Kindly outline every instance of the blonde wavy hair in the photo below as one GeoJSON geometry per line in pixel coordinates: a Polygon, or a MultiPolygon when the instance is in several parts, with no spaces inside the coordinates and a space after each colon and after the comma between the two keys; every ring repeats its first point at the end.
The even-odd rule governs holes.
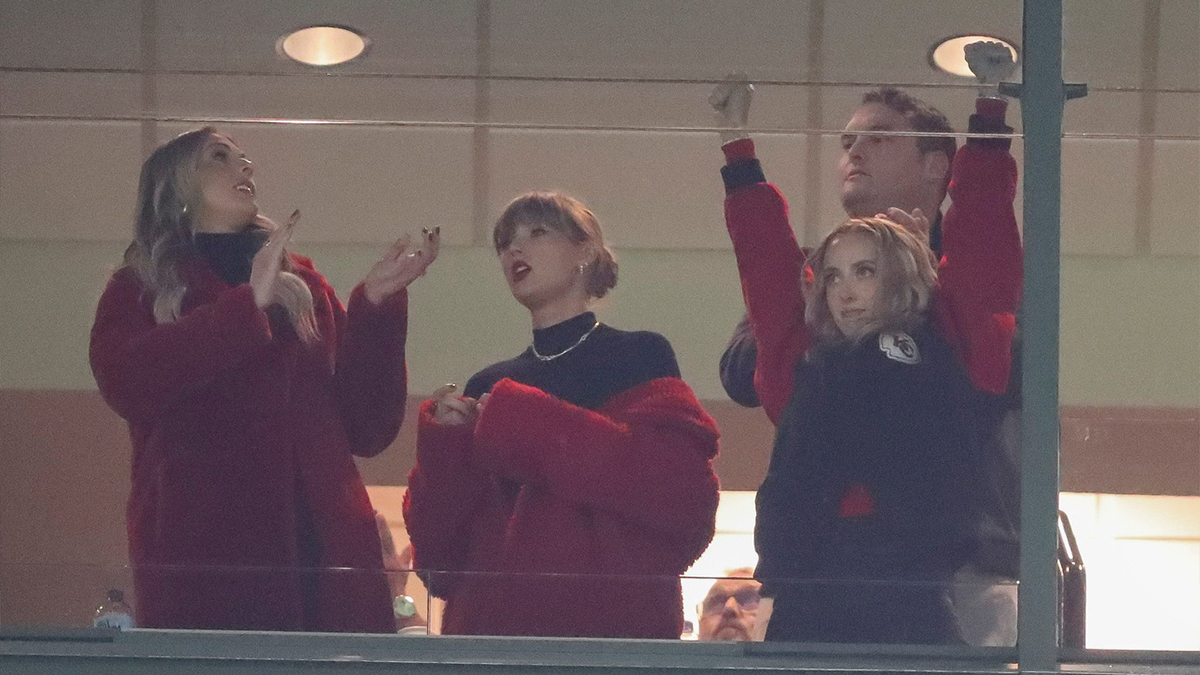
{"type": "Polygon", "coordinates": [[[877,298],[879,312],[863,331],[863,336],[883,331],[911,331],[923,323],[937,283],[937,260],[925,238],[886,218],[871,217],[849,219],[832,231],[808,259],[803,291],[805,296],[805,321],[818,343],[836,342],[847,338],[835,325],[826,297],[827,281],[823,273],[827,255],[832,243],[840,237],[853,233],[863,234],[873,242],[879,254],[880,293],[877,298]]]}
{"type": "MultiPolygon", "coordinates": [[[[124,253],[123,264],[135,271],[152,300],[152,309],[155,320],[160,324],[174,322],[180,318],[182,303],[188,288],[180,272],[181,263],[198,253],[193,240],[194,219],[199,207],[200,197],[196,177],[201,153],[210,138],[220,134],[213,126],[185,132],[156,149],[143,164],[139,179],[134,238],[124,253]]],[[[289,257],[285,251],[278,283],[278,297],[301,341],[312,343],[318,338],[312,294],[306,283],[293,272],[289,257]]]]}

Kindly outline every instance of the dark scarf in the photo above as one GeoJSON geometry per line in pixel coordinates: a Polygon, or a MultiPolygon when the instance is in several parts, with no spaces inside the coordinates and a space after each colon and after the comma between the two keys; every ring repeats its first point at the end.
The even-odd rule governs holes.
{"type": "Polygon", "coordinates": [[[269,235],[268,231],[256,226],[249,226],[238,233],[194,233],[194,244],[216,273],[229,285],[238,285],[247,283],[250,279],[253,258],[266,242],[269,235]]]}

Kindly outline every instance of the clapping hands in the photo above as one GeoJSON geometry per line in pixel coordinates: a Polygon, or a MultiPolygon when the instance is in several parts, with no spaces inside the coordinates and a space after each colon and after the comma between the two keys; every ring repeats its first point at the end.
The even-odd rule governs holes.
{"type": "Polygon", "coordinates": [[[437,257],[440,249],[440,226],[431,230],[423,229],[420,244],[416,247],[412,247],[412,237],[407,233],[400,237],[375,264],[369,272],[363,282],[363,288],[366,299],[376,306],[406,287],[417,278],[423,275],[437,257]]]}
{"type": "Polygon", "coordinates": [[[270,232],[268,240],[252,259],[250,279],[256,305],[262,310],[280,300],[278,296],[280,288],[279,277],[286,248],[292,237],[294,229],[300,217],[300,212],[297,208],[284,225],[280,226],[273,221],[261,215],[256,217],[255,224],[270,232]]]}

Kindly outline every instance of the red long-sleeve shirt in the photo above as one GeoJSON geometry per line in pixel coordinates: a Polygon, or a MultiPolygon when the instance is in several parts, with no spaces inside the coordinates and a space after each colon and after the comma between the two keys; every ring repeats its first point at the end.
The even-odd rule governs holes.
{"type": "MultiPolygon", "coordinates": [[[[943,220],[943,256],[939,266],[939,280],[930,311],[936,329],[953,346],[979,390],[1001,394],[1007,386],[1011,365],[1015,315],[1022,289],[1022,252],[1013,204],[1017,182],[1016,162],[1006,148],[997,145],[968,142],[955,154],[949,191],[952,203],[943,220]]],[[[746,304],[758,350],[754,384],[770,420],[776,423],[792,392],[794,364],[812,347],[812,337],[804,323],[804,301],[801,290],[806,259],[790,227],[786,200],[773,184],[762,182],[728,193],[725,203],[726,222],[734,246],[746,304]]],[[[726,161],[731,166],[754,158],[753,141],[745,140],[725,145],[726,161]]],[[[976,112],[1003,126],[1004,107],[980,98],[976,112]]]]}

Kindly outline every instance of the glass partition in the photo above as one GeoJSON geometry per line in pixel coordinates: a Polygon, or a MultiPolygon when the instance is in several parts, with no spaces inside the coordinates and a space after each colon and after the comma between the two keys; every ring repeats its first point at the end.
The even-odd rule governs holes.
{"type": "MultiPolygon", "coordinates": [[[[104,6],[6,0],[0,48],[0,296],[0,413],[6,446],[0,457],[0,627],[85,627],[113,589],[137,610],[136,574],[195,573],[223,565],[236,574],[308,575],[388,588],[401,623],[443,634],[454,612],[424,588],[505,585],[517,598],[486,609],[499,615],[521,607],[569,633],[551,610],[595,621],[613,586],[670,604],[682,638],[698,638],[718,608],[753,614],[745,587],[757,564],[755,495],[772,461],[777,426],[764,411],[731,403],[717,365],[746,306],[722,204],[727,190],[747,188],[719,172],[728,161],[753,175],[746,148],[721,153],[731,131],[708,103],[714,89],[739,72],[756,87],[745,125],[765,177],[786,197],[796,245],[813,250],[852,212],[849,186],[875,170],[845,168],[856,142],[915,146],[923,163],[940,133],[1013,159],[1023,175],[1022,104],[1012,99],[1001,124],[971,126],[980,84],[931,67],[931,50],[940,39],[975,32],[1020,45],[1022,3],[813,0],[536,2],[525,0],[325,3],[125,0],[104,6]],[[252,159],[256,207],[279,223],[299,209],[293,250],[313,260],[343,304],[400,234],[441,227],[440,259],[410,288],[406,332],[407,389],[392,402],[406,417],[394,440],[370,443],[353,465],[367,488],[364,498],[347,458],[322,468],[263,470],[253,482],[244,462],[210,467],[187,432],[173,437],[185,467],[152,466],[133,449],[186,420],[224,436],[259,424],[217,415],[239,390],[185,390],[212,408],[171,413],[129,433],[114,392],[99,392],[89,348],[99,298],[131,239],[139,169],[150,152],[184,132],[212,123],[252,159]],[[514,271],[494,250],[492,226],[515,195],[547,188],[573,194],[593,210],[620,259],[620,285],[594,307],[605,327],[660,333],[671,345],[679,374],[724,434],[712,471],[725,491],[663,496],[663,480],[629,480],[639,457],[569,467],[589,498],[577,529],[616,527],[618,546],[587,551],[593,570],[519,557],[500,570],[476,560],[459,570],[408,558],[403,502],[428,416],[421,403],[447,381],[465,391],[473,374],[530,348],[531,317],[509,288],[514,271]],[[350,563],[325,569],[301,549],[292,565],[205,559],[164,567],[129,558],[127,516],[146,532],[179,524],[139,510],[172,473],[215,487],[197,495],[211,506],[277,498],[290,512],[331,521],[258,523],[265,538],[317,526],[350,539],[362,535],[365,501],[384,516],[396,558],[388,573],[350,563]],[[293,29],[325,23],[351,27],[368,38],[363,56],[329,69],[291,63],[276,46],[293,29]],[[953,129],[937,131],[863,123],[864,92],[895,85],[941,110],[953,129]],[[716,522],[692,526],[703,541],[664,569],[641,567],[674,531],[643,523],[676,522],[699,502],[716,522]],[[336,474],[358,515],[315,513],[310,502],[327,496],[285,486],[322,484],[336,474]]],[[[1066,3],[1066,80],[1089,84],[1090,96],[1068,104],[1064,144],[1062,360],[1063,506],[1077,541],[1063,550],[1064,585],[1075,587],[1070,558],[1083,558],[1089,582],[1062,610],[1064,645],[1200,651],[1196,517],[1198,369],[1194,338],[1200,323],[1197,229],[1182,205],[1194,202],[1200,139],[1194,39],[1196,5],[1186,0],[1066,3]],[[1161,621],[1128,619],[1154,611],[1161,621]]],[[[1015,644],[1017,420],[1004,340],[996,362],[967,364],[991,403],[954,414],[979,415],[968,478],[929,489],[944,514],[953,496],[968,501],[970,541],[935,542],[953,551],[892,575],[866,564],[879,550],[839,549],[853,564],[758,575],[794,606],[852,598],[957,621],[936,639],[880,630],[865,641],[1007,648],[1015,644]],[[989,620],[968,625],[973,605],[989,620]],[[953,488],[979,487],[969,501],[953,488]]],[[[788,485],[783,503],[804,515],[824,509],[836,530],[892,498],[848,480],[820,496],[788,485]]],[[[279,437],[326,440],[354,426],[352,405],[297,416],[279,437]]],[[[915,398],[898,395],[886,409],[913,438],[940,424],[915,398]]],[[[923,206],[935,233],[952,202],[939,196],[900,203],[923,206]]],[[[963,338],[962,325],[938,315],[937,348],[963,338]]],[[[913,465],[897,464],[875,480],[923,484],[913,465]]],[[[296,401],[274,390],[243,407],[255,411],[296,401]]],[[[943,165],[887,169],[897,184],[943,165]]],[[[878,350],[897,364],[912,358],[895,339],[878,350]]],[[[1021,227],[1020,178],[1006,199],[1021,227]]],[[[197,519],[194,531],[220,532],[221,519],[197,519]]],[[[900,548],[929,533],[910,526],[900,548]]],[[[820,418],[856,430],[862,419],[820,418]]],[[[497,478],[486,490],[522,492],[497,478]]],[[[465,547],[466,529],[446,534],[465,547]]],[[[237,382],[239,365],[217,381],[237,382]]],[[[1020,67],[1004,80],[1019,86],[1020,67]]]]}
{"type": "Polygon", "coordinates": [[[4,564],[2,571],[6,580],[2,629],[8,633],[55,635],[89,628],[127,630],[166,628],[188,630],[346,632],[395,633],[402,636],[429,635],[429,617],[436,616],[431,597],[413,569],[366,570],[345,568],[244,567],[203,565],[109,565],[85,564],[35,565],[4,564]],[[291,605],[303,602],[310,611],[328,601],[321,594],[343,592],[348,588],[370,588],[373,602],[321,608],[317,613],[325,619],[305,625],[291,605]],[[306,587],[321,590],[301,598],[294,594],[300,578],[306,587]]]}
{"type": "Polygon", "coordinates": [[[1062,486],[1061,505],[1073,523],[1086,573],[1086,647],[1093,649],[1199,651],[1200,647],[1200,466],[1200,355],[1196,337],[1200,328],[1200,230],[1186,206],[1200,184],[1200,89],[1193,74],[1200,65],[1200,52],[1189,35],[1200,18],[1200,9],[1195,2],[1064,2],[1064,69],[1067,82],[1087,82],[1088,97],[1067,104],[1063,148],[1062,343],[1061,348],[1062,486]],[[1107,58],[1093,56],[1104,48],[1107,58]]]}

